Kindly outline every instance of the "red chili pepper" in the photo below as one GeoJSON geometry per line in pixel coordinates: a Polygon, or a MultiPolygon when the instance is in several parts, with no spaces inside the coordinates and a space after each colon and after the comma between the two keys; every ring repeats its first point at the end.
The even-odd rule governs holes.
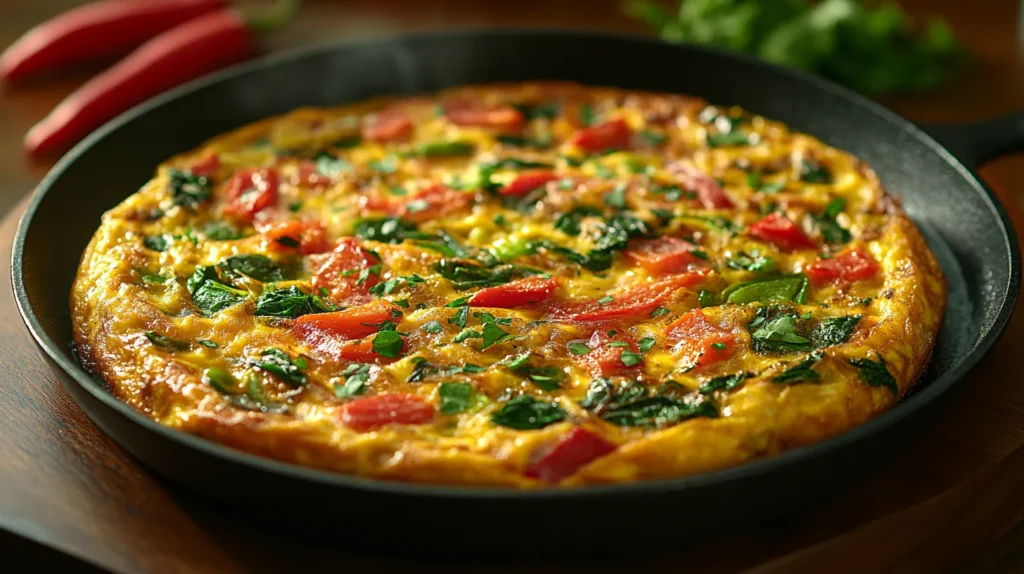
{"type": "Polygon", "coordinates": [[[36,156],[49,155],[65,151],[84,136],[127,109],[177,85],[250,58],[258,52],[254,30],[262,30],[276,26],[289,19],[297,6],[296,0],[278,0],[271,8],[247,17],[236,11],[219,11],[207,14],[174,27],[148,41],[115,65],[95,77],[66,98],[45,118],[28,131],[24,140],[24,147],[29,154],[36,156]]]}
{"type": "Polygon", "coordinates": [[[162,32],[207,13],[220,10],[227,6],[227,0],[103,0],[70,10],[31,29],[0,55],[0,78],[7,82],[14,82],[51,71],[90,61],[100,61],[122,56],[162,32]]]}

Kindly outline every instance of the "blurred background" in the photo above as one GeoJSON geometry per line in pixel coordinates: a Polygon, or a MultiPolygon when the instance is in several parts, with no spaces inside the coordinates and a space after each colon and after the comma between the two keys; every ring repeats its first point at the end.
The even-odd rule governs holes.
{"type": "MultiPolygon", "coordinates": [[[[427,30],[515,26],[598,29],[662,37],[667,40],[704,43],[741,51],[829,77],[877,99],[916,121],[946,121],[984,118],[1024,108],[1024,65],[1021,61],[1020,0],[908,0],[881,2],[866,0],[684,0],[597,0],[304,0],[293,18],[259,35],[260,52],[273,52],[303,45],[427,30]]],[[[109,58],[100,61],[58,68],[15,82],[0,82],[0,213],[6,213],[36,184],[62,149],[31,159],[23,147],[23,136],[76,88],[118,60],[109,58]]],[[[34,26],[88,2],[77,0],[4,0],[0,24],[0,48],[10,46],[34,26]]],[[[1005,158],[985,169],[990,182],[1004,194],[1024,184],[1024,170],[1011,168],[1017,158],[1005,158]]],[[[233,4],[244,9],[274,6],[275,0],[239,0],[233,4]]],[[[686,70],[664,70],[668,73],[682,73],[686,70]]],[[[128,0],[139,4],[152,0],[128,0]]]]}

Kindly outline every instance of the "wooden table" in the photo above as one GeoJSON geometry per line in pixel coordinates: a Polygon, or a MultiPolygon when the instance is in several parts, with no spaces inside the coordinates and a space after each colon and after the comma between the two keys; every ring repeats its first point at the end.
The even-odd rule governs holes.
{"type": "MultiPolygon", "coordinates": [[[[39,359],[16,312],[7,280],[0,285],[0,548],[54,565],[74,556],[110,570],[129,572],[260,572],[325,567],[352,571],[563,572],[585,567],[596,572],[728,572],[747,569],[758,572],[932,572],[956,569],[974,572],[1024,571],[1024,392],[1020,388],[1019,344],[1024,343],[1024,319],[1017,313],[1001,343],[967,383],[955,389],[937,423],[900,458],[851,489],[807,513],[731,536],[632,557],[590,558],[517,565],[503,564],[498,553],[487,563],[414,561],[283,541],[279,533],[253,530],[152,477],[86,420],[39,359]]],[[[314,41],[392,33],[402,30],[479,25],[557,25],[643,31],[618,15],[615,1],[429,1],[341,0],[334,2],[309,2],[298,21],[269,40],[273,49],[314,41]]],[[[975,73],[944,93],[887,102],[906,115],[919,120],[964,120],[990,116],[1024,107],[1024,71],[1017,33],[1018,1],[913,0],[902,3],[915,15],[933,10],[946,16],[977,57],[975,73]]],[[[0,262],[9,265],[11,236],[25,196],[49,166],[24,161],[20,148],[21,134],[89,74],[82,71],[25,88],[0,92],[0,210],[14,210],[0,226],[0,262]]],[[[1019,228],[1023,230],[1024,157],[1006,157],[986,167],[982,173],[999,194],[1019,228]]],[[[6,45],[29,26],[78,2],[71,0],[4,0],[0,45],[6,45]]]]}

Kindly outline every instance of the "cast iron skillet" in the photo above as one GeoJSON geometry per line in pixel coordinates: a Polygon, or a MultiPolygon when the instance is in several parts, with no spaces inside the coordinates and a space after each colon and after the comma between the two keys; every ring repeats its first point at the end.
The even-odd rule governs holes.
{"type": "Polygon", "coordinates": [[[102,128],[62,159],[37,188],[16,235],[12,274],[18,306],[41,351],[72,396],[99,427],[157,473],[204,496],[278,528],[291,527],[364,543],[370,537],[357,534],[385,528],[384,540],[425,545],[505,544],[510,536],[528,536],[531,547],[594,547],[594,541],[615,534],[612,548],[669,538],[677,541],[762,520],[807,504],[857,478],[921,430],[922,415],[980,359],[1004,329],[1019,290],[1020,266],[1016,237],[1005,212],[971,170],[993,155],[1024,146],[1024,116],[940,129],[954,156],[914,124],[852,92],[815,78],[719,51],[595,33],[501,31],[430,34],[315,48],[268,58],[210,76],[137,107],[102,128]],[[431,486],[367,480],[312,470],[255,457],[159,426],[118,401],[76,363],[67,300],[80,255],[104,213],[148,180],[159,162],[232,128],[304,105],[329,106],[386,93],[420,93],[465,83],[552,79],[699,95],[717,104],[736,104],[809,133],[866,160],[924,230],[950,282],[949,311],[929,369],[916,392],[893,410],[839,437],[735,468],[702,475],[619,486],[525,492],[431,486]]]}

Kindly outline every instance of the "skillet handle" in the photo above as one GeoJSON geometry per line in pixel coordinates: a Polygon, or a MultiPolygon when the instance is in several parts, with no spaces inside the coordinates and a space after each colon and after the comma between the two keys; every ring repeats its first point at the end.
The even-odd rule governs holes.
{"type": "Polygon", "coordinates": [[[1005,116],[972,122],[961,123],[921,124],[921,127],[941,143],[969,169],[975,171],[986,162],[999,156],[1024,149],[1024,109],[1005,116]]]}

